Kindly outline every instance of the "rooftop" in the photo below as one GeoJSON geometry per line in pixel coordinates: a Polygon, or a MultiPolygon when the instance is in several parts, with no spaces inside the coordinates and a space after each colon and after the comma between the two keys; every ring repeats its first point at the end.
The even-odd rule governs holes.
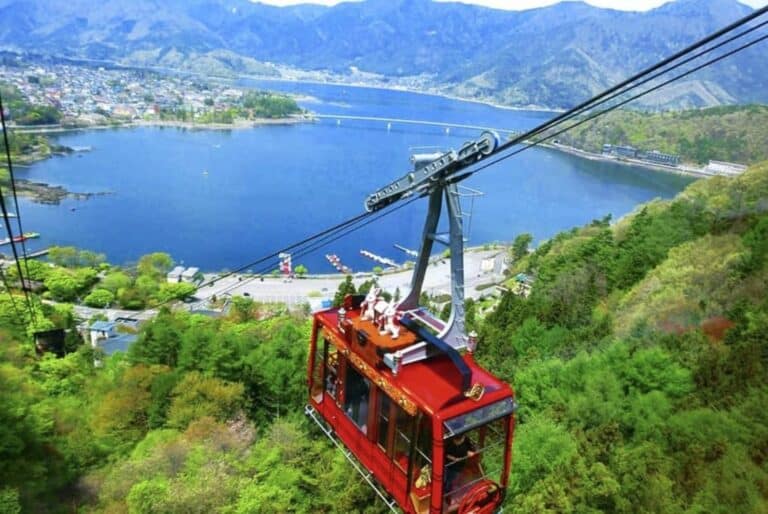
{"type": "MultiPolygon", "coordinates": [[[[445,354],[437,354],[425,360],[404,365],[398,374],[394,375],[388,367],[379,363],[375,364],[370,361],[370,354],[393,351],[398,348],[417,342],[416,336],[402,325],[400,338],[394,340],[390,337],[380,335],[371,324],[370,329],[364,331],[369,335],[368,346],[373,347],[373,352],[361,353],[358,344],[349,344],[350,359],[367,375],[383,388],[395,399],[403,394],[427,412],[449,418],[497,401],[502,398],[512,396],[512,390],[508,385],[479,366],[470,354],[465,354],[462,358],[471,371],[471,384],[480,384],[484,389],[484,395],[478,400],[467,398],[462,389],[462,377],[459,371],[445,354]],[[370,366],[356,362],[362,359],[370,366]],[[392,387],[383,383],[381,378],[390,383],[392,387]]],[[[336,337],[346,344],[346,335],[338,330],[338,320],[337,309],[331,309],[317,314],[336,337]]],[[[372,322],[359,320],[359,309],[347,312],[347,318],[352,320],[354,327],[372,322]]]]}
{"type": "Polygon", "coordinates": [[[101,321],[97,321],[88,326],[89,330],[94,331],[103,331],[108,332],[113,330],[115,326],[115,322],[101,321]]]}

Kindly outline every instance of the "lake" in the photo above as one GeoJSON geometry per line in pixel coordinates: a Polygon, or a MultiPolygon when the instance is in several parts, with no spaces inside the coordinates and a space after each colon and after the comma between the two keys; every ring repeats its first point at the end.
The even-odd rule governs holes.
{"type": "MultiPolygon", "coordinates": [[[[124,265],[151,251],[169,252],[177,262],[211,271],[236,268],[362,212],[365,196],[408,171],[410,152],[421,147],[448,149],[480,135],[477,131],[429,126],[402,125],[374,122],[332,119],[311,123],[228,131],[187,130],[172,128],[141,128],[97,130],[58,135],[53,138],[63,146],[92,146],[92,152],[46,160],[18,170],[17,177],[61,185],[74,192],[112,191],[110,195],[83,200],[68,199],[54,206],[20,200],[24,230],[40,232],[43,237],[28,244],[32,250],[53,245],[71,245],[105,253],[110,262],[124,265]]],[[[486,193],[474,201],[469,244],[512,240],[518,233],[531,232],[539,242],[562,230],[611,214],[617,219],[654,197],[670,198],[690,183],[691,178],[620,165],[585,160],[551,150],[533,148],[473,176],[462,184],[486,193]]],[[[302,94],[301,106],[320,114],[401,118],[522,130],[531,128],[554,115],[546,112],[516,111],[429,95],[379,89],[302,83],[249,81],[245,85],[302,94]]],[[[393,247],[395,243],[417,250],[426,206],[426,198],[294,262],[305,264],[311,272],[333,272],[323,255],[333,252],[355,270],[369,270],[376,264],[359,255],[361,248],[402,262],[408,256],[393,247]]]]}

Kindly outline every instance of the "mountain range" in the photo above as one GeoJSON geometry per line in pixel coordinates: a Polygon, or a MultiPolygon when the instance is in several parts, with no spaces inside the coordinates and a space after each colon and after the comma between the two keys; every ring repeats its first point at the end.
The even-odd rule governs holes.
{"type": "MultiPolygon", "coordinates": [[[[242,0],[0,0],[0,48],[78,58],[114,61],[128,65],[170,67],[210,73],[280,74],[281,66],[342,76],[375,76],[379,82],[412,83],[461,96],[495,101],[516,106],[568,107],[753,11],[735,0],[678,0],[646,12],[628,12],[597,8],[581,2],[565,2],[548,7],[521,11],[505,11],[458,3],[438,3],[431,0],[372,0],[344,3],[331,7],[308,5],[278,7],[242,0]]],[[[690,77],[646,101],[646,107],[696,107],[735,103],[768,102],[768,64],[765,47],[756,46],[690,77]]]]}

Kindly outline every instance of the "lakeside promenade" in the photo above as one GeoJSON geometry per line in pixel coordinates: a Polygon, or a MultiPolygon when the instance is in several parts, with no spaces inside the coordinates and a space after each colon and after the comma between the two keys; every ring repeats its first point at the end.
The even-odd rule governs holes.
{"type": "MultiPolygon", "coordinates": [[[[262,279],[236,274],[219,280],[214,284],[199,289],[194,297],[201,300],[209,298],[214,295],[246,296],[260,302],[283,302],[294,305],[324,298],[332,298],[339,286],[346,278],[346,274],[336,273],[334,274],[312,275],[287,281],[281,277],[266,276],[262,279]]],[[[492,250],[468,250],[465,254],[464,264],[465,276],[465,297],[476,299],[483,295],[484,286],[501,282],[504,278],[502,261],[506,250],[502,248],[492,250]],[[484,271],[483,263],[495,258],[493,269],[484,271]]],[[[430,296],[450,295],[450,274],[449,259],[434,259],[428,268],[424,282],[423,290],[430,296]]],[[[412,269],[404,269],[384,273],[378,277],[379,286],[393,294],[399,287],[402,298],[410,289],[412,269]]],[[[358,273],[353,275],[353,282],[357,286],[374,277],[373,273],[358,273]]],[[[215,278],[217,274],[205,274],[206,283],[215,278]]]]}

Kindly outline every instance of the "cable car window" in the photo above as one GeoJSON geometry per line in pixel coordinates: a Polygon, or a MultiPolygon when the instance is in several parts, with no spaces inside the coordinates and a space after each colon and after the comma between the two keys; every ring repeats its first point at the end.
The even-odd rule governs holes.
{"type": "Polygon", "coordinates": [[[413,462],[411,500],[416,512],[425,512],[429,510],[429,505],[432,477],[432,444],[433,446],[431,419],[427,417],[421,419],[416,438],[416,442],[413,454],[413,462]]]}
{"type": "Polygon", "coordinates": [[[358,427],[365,433],[367,433],[367,422],[371,384],[369,380],[358,372],[354,367],[348,366],[346,370],[344,405],[345,412],[358,427]]]}
{"type": "Polygon", "coordinates": [[[381,391],[378,396],[377,417],[378,415],[378,427],[377,442],[380,448],[386,453],[388,449],[389,433],[389,423],[391,416],[391,411],[392,403],[390,398],[381,391]]]}
{"type": "Polygon", "coordinates": [[[516,410],[517,406],[513,398],[505,398],[494,403],[478,409],[467,414],[450,419],[444,423],[446,439],[499,418],[512,414],[516,410]]]}
{"type": "Polygon", "coordinates": [[[338,363],[339,361],[338,348],[330,343],[327,343],[326,353],[325,386],[326,393],[333,399],[337,399],[338,373],[338,363]]]}
{"type": "Polygon", "coordinates": [[[408,456],[410,452],[411,440],[413,429],[414,418],[407,413],[403,409],[396,405],[395,407],[396,413],[394,426],[395,432],[394,437],[392,457],[394,461],[403,472],[407,472],[408,464],[408,456]]]}
{"type": "MultiPolygon", "coordinates": [[[[432,446],[433,444],[431,420],[428,418],[423,418],[419,427],[414,457],[415,461],[413,466],[417,473],[421,471],[424,466],[431,466],[432,462],[432,446]]],[[[428,475],[431,476],[431,469],[428,475]]]]}
{"type": "Polygon", "coordinates": [[[319,330],[317,335],[316,346],[312,366],[311,383],[310,390],[312,398],[317,402],[322,401],[323,379],[323,369],[325,358],[327,343],[323,335],[323,331],[319,330]]]}
{"type": "Polygon", "coordinates": [[[506,418],[500,418],[485,424],[466,430],[446,439],[444,447],[445,462],[444,475],[444,499],[445,509],[449,510],[457,506],[468,493],[485,482],[491,481],[497,484],[501,482],[501,477],[504,467],[504,454],[506,438],[506,418]]]}

